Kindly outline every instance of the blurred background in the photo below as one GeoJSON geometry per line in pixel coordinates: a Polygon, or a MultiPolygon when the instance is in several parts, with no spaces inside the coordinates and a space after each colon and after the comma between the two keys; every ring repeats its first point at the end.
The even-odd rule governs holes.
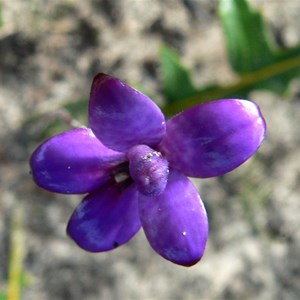
{"type": "MultiPolygon", "coordinates": [[[[109,73],[150,93],[154,100],[163,105],[159,51],[161,45],[167,45],[177,52],[186,66],[191,70],[194,83],[200,87],[215,82],[225,85],[236,78],[229,65],[223,34],[217,11],[217,1],[207,0],[52,0],[1,0],[0,5],[1,14],[0,41],[0,295],[2,300],[6,290],[18,290],[12,277],[20,275],[21,297],[25,300],[170,299],[272,299],[297,300],[300,294],[300,183],[300,139],[299,130],[300,108],[300,81],[296,79],[291,82],[288,92],[283,97],[267,91],[251,91],[251,99],[259,104],[268,126],[267,137],[258,154],[238,169],[222,177],[195,181],[208,211],[210,226],[210,237],[204,257],[196,266],[189,268],[180,267],[164,260],[152,251],[142,231],[127,244],[111,252],[99,254],[90,254],[78,248],[65,234],[65,227],[72,212],[82,197],[53,194],[38,188],[31,179],[28,162],[30,155],[40,142],[51,134],[68,129],[72,117],[64,107],[69,104],[75,115],[85,116],[92,78],[99,72],[109,73]],[[59,126],[52,129],[53,119],[59,126]]],[[[293,0],[248,0],[251,5],[262,12],[277,44],[283,47],[290,47],[300,43],[300,2],[293,0]]],[[[16,299],[11,292],[10,300],[16,299]]]]}

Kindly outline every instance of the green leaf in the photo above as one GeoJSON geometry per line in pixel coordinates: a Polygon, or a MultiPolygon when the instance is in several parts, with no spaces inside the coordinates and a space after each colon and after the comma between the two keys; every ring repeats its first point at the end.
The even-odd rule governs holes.
{"type": "Polygon", "coordinates": [[[232,67],[236,72],[241,74],[251,72],[259,69],[273,62],[274,62],[274,44],[272,43],[271,36],[266,27],[262,16],[259,12],[250,7],[246,0],[219,0],[219,12],[220,18],[223,28],[228,51],[229,59],[232,67]]]}
{"type": "Polygon", "coordinates": [[[271,39],[268,34],[261,14],[251,8],[245,0],[219,0],[220,5],[219,8],[221,18],[227,43],[228,51],[232,67],[241,76],[238,80],[227,86],[221,86],[213,84],[209,87],[200,88],[190,96],[180,99],[173,103],[169,103],[163,108],[166,115],[170,116],[190,107],[206,101],[224,98],[248,98],[251,91],[259,89],[271,91],[281,95],[287,91],[290,81],[300,76],[300,44],[290,49],[276,49],[272,46],[271,39]]]}
{"type": "Polygon", "coordinates": [[[168,47],[164,46],[161,50],[160,55],[161,66],[162,76],[162,87],[167,103],[172,103],[180,100],[184,98],[190,97],[195,94],[196,90],[193,84],[191,79],[190,72],[184,67],[176,53],[168,47]]]}
{"type": "Polygon", "coordinates": [[[24,279],[23,281],[24,276],[23,263],[25,250],[24,245],[25,238],[23,228],[23,211],[21,207],[17,207],[13,212],[11,223],[11,238],[10,242],[9,265],[8,279],[7,298],[10,299],[14,299],[18,300],[21,299],[21,295],[24,279]]]}
{"type": "Polygon", "coordinates": [[[5,294],[6,293],[1,292],[0,293],[0,300],[7,300],[7,298],[5,294]]]}

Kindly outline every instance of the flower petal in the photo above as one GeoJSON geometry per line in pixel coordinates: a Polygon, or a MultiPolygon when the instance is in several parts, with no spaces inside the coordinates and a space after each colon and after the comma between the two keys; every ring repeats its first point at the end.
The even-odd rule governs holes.
{"type": "Polygon", "coordinates": [[[158,106],[148,97],[116,78],[103,74],[98,74],[94,79],[91,90],[90,104],[89,109],[89,116],[90,126],[95,134],[101,141],[106,146],[117,151],[125,151],[137,144],[144,144],[152,147],[157,145],[160,141],[165,132],[165,118],[158,106]]]}
{"type": "Polygon", "coordinates": [[[111,250],[129,241],[141,227],[138,211],[138,204],[137,197],[138,193],[134,185],[130,186],[122,193],[116,184],[110,186],[106,186],[90,194],[82,201],[74,212],[67,226],[67,234],[82,248],[91,252],[99,252],[111,250]]]}
{"type": "Polygon", "coordinates": [[[30,163],[33,177],[36,183],[43,188],[54,192],[70,194],[69,193],[77,194],[89,192],[99,187],[110,178],[110,174],[113,168],[121,162],[125,161],[125,154],[108,149],[98,140],[90,129],[86,128],[81,128],[65,132],[51,138],[38,147],[32,155],[30,163]]]}
{"type": "Polygon", "coordinates": [[[266,129],[266,125],[258,107],[255,103],[245,100],[227,99],[204,103],[184,111],[170,119],[167,123],[167,133],[158,148],[168,160],[171,166],[179,170],[188,176],[195,177],[210,177],[222,175],[236,168],[254,154],[261,144],[265,136],[266,129]]]}
{"type": "Polygon", "coordinates": [[[204,252],[208,235],[208,222],[205,208],[195,187],[187,177],[175,170],[171,170],[167,186],[165,190],[159,196],[153,197],[149,197],[139,194],[139,209],[142,225],[148,240],[155,251],[168,260],[180,265],[189,266],[193,265],[200,260],[204,252]]]}

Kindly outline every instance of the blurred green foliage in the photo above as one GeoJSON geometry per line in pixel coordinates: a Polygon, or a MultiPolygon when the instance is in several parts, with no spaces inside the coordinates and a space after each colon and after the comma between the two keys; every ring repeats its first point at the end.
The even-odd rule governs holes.
{"type": "MultiPolygon", "coordinates": [[[[2,12],[2,5],[0,2],[0,29],[3,25],[3,21],[2,12]]],[[[0,300],[2,300],[1,295],[0,293],[0,300]]]]}
{"type": "Polygon", "coordinates": [[[244,74],[258,70],[272,63],[273,63],[273,54],[275,46],[272,40],[272,38],[265,25],[261,14],[250,7],[249,6],[246,1],[219,0],[219,13],[223,28],[227,45],[229,60],[234,71],[240,74],[244,74]]]}
{"type": "Polygon", "coordinates": [[[219,0],[219,14],[224,33],[229,61],[232,68],[239,78],[236,82],[228,86],[222,86],[215,84],[207,87],[199,88],[194,88],[190,83],[186,84],[187,80],[177,81],[177,86],[171,92],[172,82],[173,78],[182,78],[180,77],[190,78],[190,72],[182,66],[182,63],[171,49],[164,49],[161,59],[161,63],[163,78],[163,87],[169,87],[166,97],[166,105],[164,108],[165,113],[169,116],[179,112],[184,109],[209,100],[224,98],[248,98],[249,94],[252,90],[263,89],[272,91],[278,94],[282,94],[287,91],[290,81],[300,75],[300,45],[287,49],[279,49],[276,45],[264,21],[262,14],[250,7],[246,0],[219,0]],[[181,90],[181,94],[178,93],[176,97],[172,96],[177,90],[181,90]],[[186,85],[183,89],[179,84],[186,85]],[[172,76],[168,75],[172,72],[172,76]]]}
{"type": "Polygon", "coordinates": [[[164,79],[162,87],[165,99],[168,103],[172,103],[180,100],[186,98],[193,96],[197,91],[193,84],[191,79],[191,75],[187,68],[184,67],[176,53],[170,49],[166,47],[162,47],[160,54],[161,60],[161,65],[162,75],[164,79]]]}

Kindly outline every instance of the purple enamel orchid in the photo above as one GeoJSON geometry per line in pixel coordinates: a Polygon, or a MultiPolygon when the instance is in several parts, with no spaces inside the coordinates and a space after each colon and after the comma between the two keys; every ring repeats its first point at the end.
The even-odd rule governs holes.
{"type": "Polygon", "coordinates": [[[227,99],[207,102],[184,111],[167,121],[158,106],[149,98],[118,79],[104,74],[98,74],[92,84],[89,108],[89,118],[90,128],[79,128],[65,132],[51,138],[38,147],[31,157],[31,167],[34,180],[41,187],[53,192],[68,194],[88,193],[72,215],[67,226],[67,234],[82,248],[93,253],[111,250],[129,241],[142,226],[149,243],[153,249],[164,258],[180,265],[191,266],[200,260],[204,252],[208,236],[208,221],[206,211],[197,190],[187,176],[202,178],[220,176],[238,167],[257,151],[265,136],[266,125],[257,105],[250,101],[234,99],[227,99]]]}

